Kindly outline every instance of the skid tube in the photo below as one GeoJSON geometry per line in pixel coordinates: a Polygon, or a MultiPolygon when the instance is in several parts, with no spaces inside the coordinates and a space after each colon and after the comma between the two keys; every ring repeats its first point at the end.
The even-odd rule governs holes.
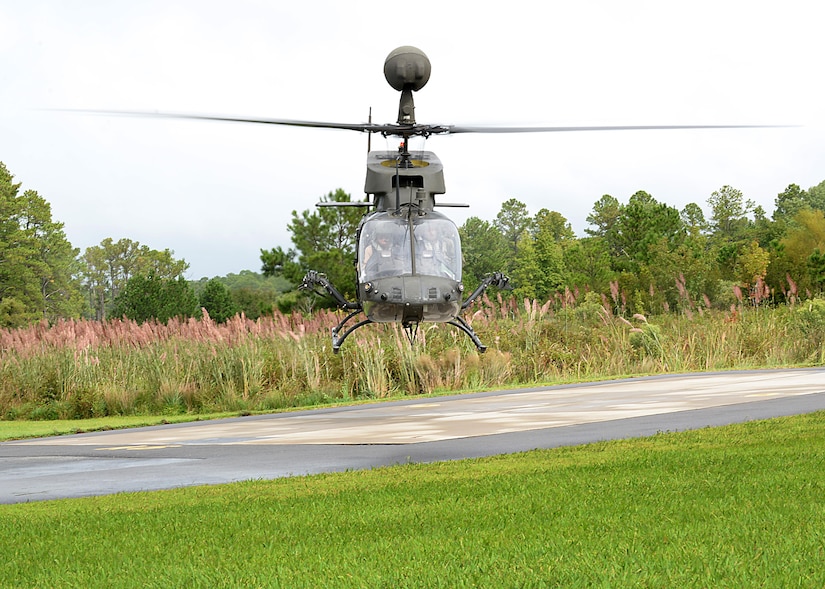
{"type": "MultiPolygon", "coordinates": [[[[309,270],[302,281],[301,288],[314,290],[316,285],[324,288],[342,310],[352,311],[332,329],[332,351],[337,354],[347,337],[358,328],[373,323],[372,319],[366,318],[349,327],[341,333],[347,323],[363,311],[361,303],[347,301],[345,297],[334,287],[324,274],[309,270]]],[[[510,278],[499,272],[487,276],[471,295],[464,302],[461,307],[462,311],[469,307],[490,286],[496,286],[500,288],[506,288],[510,278]]],[[[459,315],[446,323],[459,329],[470,338],[480,353],[484,353],[487,348],[480,340],[470,325],[459,315]]],[[[409,342],[413,343],[414,337],[411,337],[409,342]]]]}

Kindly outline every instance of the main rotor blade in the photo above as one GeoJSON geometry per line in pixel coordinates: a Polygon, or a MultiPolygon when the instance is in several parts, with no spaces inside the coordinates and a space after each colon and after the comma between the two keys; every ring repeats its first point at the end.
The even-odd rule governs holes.
{"type": "Polygon", "coordinates": [[[259,118],[235,116],[143,111],[78,110],[69,110],[69,112],[79,112],[91,114],[216,121],[321,128],[338,129],[405,137],[469,133],[486,133],[491,134],[604,131],[672,130],[713,129],[782,128],[794,125],[753,125],[749,124],[731,125],[659,125],[617,126],[485,126],[417,124],[413,125],[356,123],[341,123],[270,118],[259,118]]]}
{"type": "Polygon", "coordinates": [[[433,129],[432,133],[456,134],[461,133],[520,133],[543,132],[573,132],[596,131],[624,131],[647,130],[673,130],[706,129],[767,128],[789,127],[787,125],[652,125],[630,126],[574,126],[566,127],[558,126],[554,127],[538,126],[511,127],[503,126],[475,126],[453,125],[433,128],[444,129],[437,131],[433,129]]]}
{"type": "Polygon", "coordinates": [[[141,111],[126,111],[71,109],[67,112],[79,112],[89,114],[93,114],[158,118],[220,121],[229,122],[262,124],[335,129],[350,130],[373,133],[401,134],[412,128],[391,124],[354,123],[340,123],[269,118],[259,118],[223,115],[192,114],[165,112],[141,111]]]}

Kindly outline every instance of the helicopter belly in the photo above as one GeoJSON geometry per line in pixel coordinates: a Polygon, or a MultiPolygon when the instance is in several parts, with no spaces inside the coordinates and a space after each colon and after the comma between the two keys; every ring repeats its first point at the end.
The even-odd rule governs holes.
{"type": "Polygon", "coordinates": [[[461,310],[461,294],[459,282],[442,277],[418,275],[414,276],[395,276],[359,284],[360,297],[366,317],[374,322],[399,322],[404,324],[422,322],[446,322],[455,318],[461,310]]]}

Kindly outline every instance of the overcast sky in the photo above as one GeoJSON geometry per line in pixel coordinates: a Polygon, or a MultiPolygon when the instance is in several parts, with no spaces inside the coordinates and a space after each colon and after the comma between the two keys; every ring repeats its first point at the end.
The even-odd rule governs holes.
{"type": "MultiPolygon", "coordinates": [[[[416,116],[419,123],[513,125],[793,124],[799,128],[732,130],[560,133],[536,135],[461,135],[430,138],[424,146],[444,162],[448,202],[470,202],[467,212],[448,210],[459,225],[470,215],[492,221],[504,200],[517,197],[534,213],[543,208],[559,211],[582,236],[589,211],[604,193],[623,201],[640,189],[677,208],[694,201],[707,210],[707,197],[727,184],[772,212],[776,195],[792,183],[808,188],[825,180],[825,123],[823,99],[821,26],[825,10],[820,0],[796,1],[535,1],[304,2],[175,0],[112,1],[0,0],[0,158],[24,188],[37,190],[49,203],[73,245],[83,250],[107,237],[132,239],[156,249],[169,248],[190,263],[189,279],[260,269],[259,249],[290,245],[286,227],[291,211],[311,209],[320,196],[341,187],[359,200],[363,192],[367,135],[355,132],[219,123],[80,115],[46,109],[149,110],[365,123],[371,106],[375,123],[395,122],[398,99],[383,77],[384,58],[398,45],[417,45],[433,64],[429,85],[416,94],[416,116]]],[[[373,137],[373,149],[395,149],[398,140],[373,137]]]]}

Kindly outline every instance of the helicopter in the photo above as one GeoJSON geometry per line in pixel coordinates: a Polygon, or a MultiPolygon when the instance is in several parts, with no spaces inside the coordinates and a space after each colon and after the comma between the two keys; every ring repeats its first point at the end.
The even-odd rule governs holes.
{"type": "Polygon", "coordinates": [[[319,202],[318,207],[341,206],[367,208],[356,231],[356,301],[350,301],[321,273],[311,270],[304,275],[300,288],[324,294],[317,289],[322,288],[347,315],[331,330],[333,352],[338,353],[345,340],[357,329],[372,323],[400,323],[411,343],[415,341],[419,325],[426,322],[445,323],[457,328],[469,337],[480,353],[488,349],[462,315],[489,287],[508,288],[509,278],[501,272],[489,273],[472,293],[465,294],[462,279],[461,241],[457,227],[446,215],[434,209],[444,207],[466,207],[470,205],[437,201],[436,197],[446,193],[442,163],[433,151],[409,150],[409,140],[414,137],[463,133],[497,133],[705,129],[770,127],[775,125],[687,125],[530,127],[440,125],[418,124],[415,118],[414,93],[420,91],[429,81],[432,65],[425,53],[414,46],[401,46],[390,52],[384,63],[384,76],[391,87],[400,93],[397,122],[388,124],[327,122],[280,119],[151,112],[93,111],[97,113],[192,119],[349,130],[400,138],[398,151],[368,151],[364,192],[368,200],[350,202],[319,202]],[[354,323],[349,323],[361,314],[365,317],[354,323]]]}

